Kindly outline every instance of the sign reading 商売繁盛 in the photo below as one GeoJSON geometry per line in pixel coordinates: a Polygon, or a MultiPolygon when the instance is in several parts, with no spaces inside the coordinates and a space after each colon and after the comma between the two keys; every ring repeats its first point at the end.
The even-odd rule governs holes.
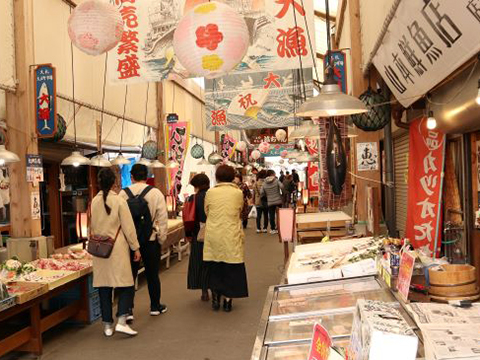
{"type": "MultiPolygon", "coordinates": [[[[192,77],[178,61],[175,56],[173,46],[173,35],[178,24],[183,15],[205,0],[115,0],[124,21],[125,27],[121,41],[110,53],[114,56],[109,56],[110,80],[118,82],[151,82],[169,79],[192,77]]],[[[312,67],[316,48],[310,49],[310,42],[314,48],[314,17],[313,0],[271,0],[267,1],[249,0],[222,0],[222,2],[234,8],[244,19],[249,31],[250,43],[246,56],[231,73],[241,74],[275,70],[300,68],[300,55],[303,68],[312,67]]],[[[195,32],[197,38],[201,32],[195,32]]]]}
{"type": "Polygon", "coordinates": [[[408,186],[408,202],[406,236],[415,248],[423,247],[430,250],[435,254],[440,247],[441,239],[441,208],[443,181],[442,175],[444,168],[446,135],[438,131],[427,129],[425,116],[415,120],[410,124],[409,157],[408,186]]]}
{"type": "Polygon", "coordinates": [[[480,43],[477,38],[480,31],[480,0],[463,0],[459,1],[443,0],[401,1],[399,6],[378,51],[373,59],[373,63],[395,96],[404,107],[408,107],[480,50],[480,43]]]}

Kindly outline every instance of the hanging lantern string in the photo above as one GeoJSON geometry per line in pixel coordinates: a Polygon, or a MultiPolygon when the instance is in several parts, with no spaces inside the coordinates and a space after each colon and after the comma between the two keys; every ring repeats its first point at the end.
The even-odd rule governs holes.
{"type": "Polygon", "coordinates": [[[144,127],[143,137],[142,150],[142,158],[143,156],[143,149],[145,142],[145,131],[147,127],[147,120],[148,108],[149,92],[149,88],[150,84],[148,81],[147,86],[147,90],[145,106],[145,110],[144,127]]]}
{"type": "MultiPolygon", "coordinates": [[[[320,80],[316,63],[316,56],[315,51],[313,47],[312,41],[308,24],[307,18],[305,15],[304,19],[305,27],[307,34],[308,41],[309,43],[310,51],[312,58],[313,65],[316,77],[318,81],[320,80]]],[[[304,1],[305,0],[301,0],[302,9],[303,7],[305,10],[304,1]]]]}
{"type": "MultiPolygon", "coordinates": [[[[73,111],[73,115],[74,135],[74,148],[77,149],[77,144],[76,123],[76,119],[75,98],[75,86],[74,65],[74,58],[73,43],[74,42],[70,41],[71,60],[71,64],[72,84],[72,93],[73,111]]],[[[70,6],[70,14],[72,13],[72,9],[70,6]]]]}
{"type": "Polygon", "coordinates": [[[125,121],[126,109],[127,101],[128,89],[128,85],[126,85],[125,88],[124,106],[123,113],[122,124],[121,131],[121,135],[119,151],[120,155],[122,152],[122,148],[124,129],[125,121]]]}
{"type": "Polygon", "coordinates": [[[108,57],[108,53],[109,52],[105,53],[104,71],[103,88],[102,99],[102,103],[100,129],[100,144],[99,155],[103,154],[102,153],[102,136],[104,117],[105,102],[106,94],[106,83],[107,77],[108,57]]]}

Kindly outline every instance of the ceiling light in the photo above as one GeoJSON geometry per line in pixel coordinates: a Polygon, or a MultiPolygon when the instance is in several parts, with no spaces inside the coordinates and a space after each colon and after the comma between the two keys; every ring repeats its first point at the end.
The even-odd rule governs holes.
{"type": "Polygon", "coordinates": [[[77,167],[83,165],[90,165],[91,161],[80,153],[79,151],[73,151],[71,155],[64,159],[61,164],[63,166],[72,166],[77,167]]]}
{"type": "Polygon", "coordinates": [[[142,165],[147,166],[147,167],[151,165],[151,161],[147,159],[142,157],[137,163],[138,164],[142,165]]]}
{"type": "Polygon", "coordinates": [[[203,155],[202,158],[197,164],[198,165],[203,166],[207,166],[211,165],[205,158],[203,155]]]}
{"type": "Polygon", "coordinates": [[[434,116],[432,111],[429,111],[428,117],[427,119],[427,123],[426,125],[429,130],[432,130],[436,128],[437,126],[437,122],[434,116]]]}
{"type": "Polygon", "coordinates": [[[149,166],[152,168],[156,169],[165,168],[166,166],[161,162],[157,159],[156,159],[152,161],[149,166]]]}
{"type": "Polygon", "coordinates": [[[2,166],[6,164],[18,162],[20,161],[19,157],[14,153],[10,151],[6,150],[6,149],[5,145],[0,145],[0,166],[2,166]]]}
{"type": "Polygon", "coordinates": [[[300,105],[296,115],[302,117],[321,117],[342,116],[363,113],[369,111],[365,105],[360,99],[343,93],[333,77],[333,72],[330,67],[328,75],[319,95],[309,99],[300,105]]]}
{"type": "Polygon", "coordinates": [[[175,169],[179,167],[181,165],[174,159],[172,158],[171,157],[167,163],[166,167],[170,169],[175,169]]]}
{"type": "Polygon", "coordinates": [[[299,127],[294,130],[289,136],[290,139],[302,139],[306,138],[319,137],[319,130],[318,125],[314,124],[312,120],[304,120],[299,127]]]}
{"type": "Polygon", "coordinates": [[[102,155],[100,153],[92,158],[90,164],[91,166],[100,167],[111,167],[112,165],[113,164],[102,155]]]}
{"type": "Polygon", "coordinates": [[[112,165],[120,166],[122,165],[126,165],[130,164],[130,161],[124,157],[122,153],[120,152],[117,157],[113,160],[111,162],[112,165]]]}

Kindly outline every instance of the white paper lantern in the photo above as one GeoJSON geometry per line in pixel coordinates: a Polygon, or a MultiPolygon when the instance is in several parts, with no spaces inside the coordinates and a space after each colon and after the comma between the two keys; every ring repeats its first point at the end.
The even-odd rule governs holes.
{"type": "Polygon", "coordinates": [[[236,145],[236,149],[241,152],[245,151],[247,147],[247,145],[245,141],[238,141],[236,145]]]}
{"type": "Polygon", "coordinates": [[[261,156],[261,154],[259,150],[254,150],[253,152],[252,150],[251,156],[253,160],[258,160],[261,156]]]}
{"type": "Polygon", "coordinates": [[[249,31],[244,19],[236,10],[229,6],[215,1],[199,4],[185,15],[178,24],[174,34],[173,45],[176,57],[189,73],[199,77],[215,78],[224,75],[236,67],[244,57],[248,49],[250,40],[249,31]]]}
{"type": "Polygon", "coordinates": [[[270,148],[270,144],[267,142],[263,142],[259,144],[258,149],[261,153],[266,153],[268,152],[270,148]]]}
{"type": "Polygon", "coordinates": [[[284,164],[284,159],[280,159],[279,162],[280,164],[284,164]]]}
{"type": "Polygon", "coordinates": [[[281,141],[281,142],[286,140],[287,134],[285,130],[283,129],[278,129],[275,134],[277,140],[281,141]]]}
{"type": "Polygon", "coordinates": [[[290,164],[292,164],[296,161],[293,159],[289,159],[288,162],[290,164]]]}
{"type": "Polygon", "coordinates": [[[68,34],[73,44],[79,49],[87,54],[96,56],[107,52],[115,47],[121,39],[123,33],[124,25],[122,17],[119,11],[114,5],[97,0],[89,0],[83,2],[76,7],[71,14],[68,20],[68,34]]]}

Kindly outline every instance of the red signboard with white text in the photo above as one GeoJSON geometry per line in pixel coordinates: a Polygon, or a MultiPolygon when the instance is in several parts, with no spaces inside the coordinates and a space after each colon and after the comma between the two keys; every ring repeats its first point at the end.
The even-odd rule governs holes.
{"type": "Polygon", "coordinates": [[[446,139],[446,135],[436,130],[429,130],[426,126],[426,116],[413,121],[410,126],[408,189],[408,203],[406,236],[411,242],[415,248],[424,247],[435,253],[439,250],[441,243],[441,207],[446,139]]]}

